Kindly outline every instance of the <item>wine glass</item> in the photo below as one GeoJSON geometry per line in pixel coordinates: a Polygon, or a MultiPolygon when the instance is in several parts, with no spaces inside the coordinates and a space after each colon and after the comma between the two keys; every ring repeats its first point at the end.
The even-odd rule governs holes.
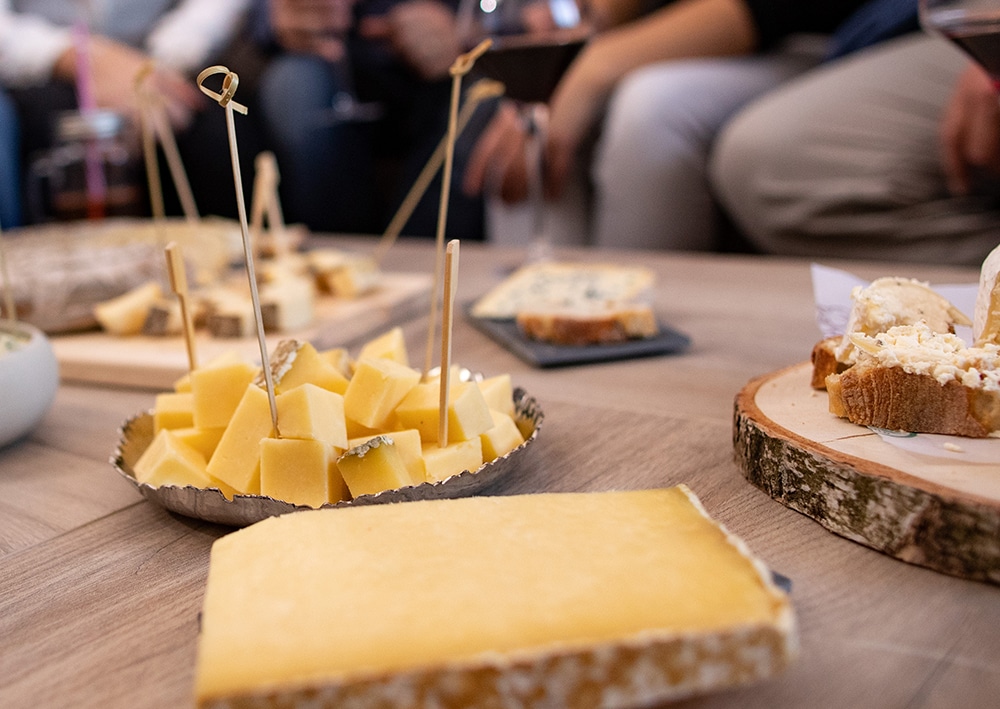
{"type": "Polygon", "coordinates": [[[543,169],[547,116],[546,104],[564,73],[592,33],[582,5],[575,0],[461,0],[458,10],[458,30],[463,43],[470,48],[489,38],[491,47],[476,62],[474,72],[503,83],[507,97],[517,102],[522,121],[528,130],[527,161],[529,172],[529,196],[533,211],[532,240],[528,260],[546,260],[550,255],[549,235],[544,222],[543,169]]]}
{"type": "Polygon", "coordinates": [[[1000,90],[1000,4],[995,0],[919,0],[919,13],[921,25],[930,33],[940,35],[953,42],[981,66],[990,76],[1000,90]]]}

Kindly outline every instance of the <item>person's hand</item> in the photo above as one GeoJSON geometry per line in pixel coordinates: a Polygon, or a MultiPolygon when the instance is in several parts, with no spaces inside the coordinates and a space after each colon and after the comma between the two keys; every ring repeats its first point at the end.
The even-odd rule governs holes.
{"type": "Polygon", "coordinates": [[[278,43],[288,51],[316,55],[331,62],[342,60],[346,50],[344,38],[353,25],[352,11],[355,0],[269,0],[270,21],[278,43]]]}
{"type": "MultiPolygon", "coordinates": [[[[137,125],[140,117],[135,81],[141,72],[146,70],[151,60],[148,56],[128,46],[100,36],[90,36],[88,45],[91,76],[95,102],[99,108],[115,110],[137,125]]],[[[194,82],[174,70],[154,66],[152,73],[146,80],[150,89],[160,98],[172,127],[178,131],[190,124],[193,114],[207,104],[194,82]]],[[[56,76],[66,81],[75,80],[77,58],[75,48],[69,48],[58,60],[55,67],[56,76]]]]}
{"type": "Polygon", "coordinates": [[[960,77],[943,117],[940,130],[943,167],[949,189],[954,195],[965,195],[971,190],[974,172],[981,171],[1000,176],[1000,97],[990,77],[977,65],[971,65],[960,77]]]}
{"type": "Polygon", "coordinates": [[[369,39],[386,41],[395,53],[421,77],[426,80],[439,79],[448,75],[450,67],[461,52],[456,20],[453,11],[437,0],[408,0],[394,6],[385,15],[364,17],[359,28],[361,35],[369,39]]]}
{"type": "Polygon", "coordinates": [[[526,151],[528,143],[528,135],[515,104],[508,100],[502,100],[499,104],[490,122],[478,138],[465,168],[463,179],[463,190],[467,195],[496,194],[505,202],[511,204],[519,202],[527,198],[529,191],[529,174],[526,151]]]}

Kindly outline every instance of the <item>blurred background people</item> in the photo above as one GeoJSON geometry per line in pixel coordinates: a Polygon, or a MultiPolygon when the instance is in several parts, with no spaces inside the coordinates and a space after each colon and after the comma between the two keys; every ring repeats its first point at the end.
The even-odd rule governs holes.
{"type": "MultiPolygon", "coordinates": [[[[451,87],[449,68],[462,50],[456,32],[454,3],[433,0],[257,0],[255,28],[258,44],[265,49],[265,63],[259,75],[260,116],[281,173],[280,191],[287,221],[303,223],[314,231],[376,233],[383,231],[447,130],[451,87]]],[[[447,222],[447,238],[482,239],[482,199],[462,193],[459,178],[477,130],[474,120],[458,140],[447,222]]],[[[440,172],[402,231],[406,235],[433,236],[437,230],[440,172]]]]}
{"type": "Polygon", "coordinates": [[[1000,96],[987,74],[945,39],[920,34],[886,43],[821,68],[768,94],[739,114],[722,130],[709,171],[716,191],[729,214],[755,249],[768,253],[886,259],[978,265],[1000,241],[1000,96]]]}
{"type": "MultiPolygon", "coordinates": [[[[872,43],[916,29],[916,0],[871,0],[879,6],[878,23],[855,15],[865,3],[861,0],[828,0],[806,3],[795,0],[676,0],[644,14],[629,12],[610,13],[617,23],[598,32],[569,68],[551,100],[546,172],[550,195],[560,195],[571,178],[586,180],[590,220],[585,242],[598,246],[708,250],[721,248],[722,222],[709,182],[708,163],[717,133],[737,111],[754,99],[828,61],[872,43]]],[[[511,164],[501,153],[515,141],[494,136],[520,130],[507,111],[499,111],[473,156],[464,186],[471,194],[497,183],[506,199],[520,199],[526,191],[518,184],[522,171],[507,168],[502,175],[491,174],[491,167],[511,164]]]]}
{"type": "MultiPolygon", "coordinates": [[[[113,110],[138,126],[135,77],[153,59],[155,68],[149,83],[165,104],[201,213],[235,216],[236,208],[224,118],[217,106],[200,93],[193,79],[202,69],[223,59],[224,53],[243,26],[249,0],[109,0],[101,3],[66,0],[0,0],[0,81],[16,103],[21,125],[22,158],[26,163],[35,152],[54,144],[54,121],[59,112],[78,109],[77,75],[86,62],[91,95],[98,108],[113,110]]],[[[250,161],[259,150],[251,131],[245,130],[239,136],[241,149],[250,161]]],[[[179,212],[168,174],[164,171],[164,185],[171,212],[179,212]]]]}
{"type": "Polygon", "coordinates": [[[16,110],[13,103],[6,92],[0,91],[0,229],[8,229],[20,226],[22,222],[21,209],[20,164],[19,146],[20,133],[16,110]]]}

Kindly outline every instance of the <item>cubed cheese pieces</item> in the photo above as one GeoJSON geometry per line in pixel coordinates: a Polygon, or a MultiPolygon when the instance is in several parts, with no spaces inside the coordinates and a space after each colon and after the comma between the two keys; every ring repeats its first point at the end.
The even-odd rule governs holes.
{"type": "Polygon", "coordinates": [[[203,428],[223,427],[227,426],[248,385],[252,382],[258,371],[256,367],[244,361],[235,361],[230,363],[196,369],[191,375],[191,383],[193,398],[193,422],[196,427],[203,428]]]}
{"type": "Polygon", "coordinates": [[[117,297],[97,304],[94,308],[94,316],[102,328],[111,335],[132,335],[140,333],[151,306],[163,297],[162,286],[157,282],[149,281],[117,297]]]}
{"type": "Polygon", "coordinates": [[[383,334],[365,343],[359,351],[357,359],[376,358],[389,359],[405,366],[409,366],[409,360],[402,329],[396,326],[383,334]]]}
{"type": "Polygon", "coordinates": [[[433,482],[438,482],[465,471],[477,471],[483,463],[483,455],[481,439],[477,437],[469,440],[450,444],[444,447],[440,447],[436,444],[426,443],[422,446],[426,480],[433,482]]]}
{"type": "Polygon", "coordinates": [[[264,327],[269,332],[284,332],[309,326],[314,321],[315,301],[316,294],[314,282],[309,278],[284,275],[274,281],[263,285],[260,290],[261,314],[264,327]]]}
{"type": "Polygon", "coordinates": [[[502,412],[513,418],[515,414],[513,398],[513,388],[510,374],[502,374],[484,379],[477,383],[490,410],[502,412]]]}
{"type": "MultiPolygon", "coordinates": [[[[344,394],[348,387],[348,379],[329,361],[318,353],[312,344],[299,340],[291,339],[281,341],[270,358],[272,380],[276,394],[292,389],[304,383],[309,383],[339,394],[344,394]]],[[[257,382],[263,384],[262,376],[257,382]]]]}
{"type": "Polygon", "coordinates": [[[188,428],[193,426],[193,397],[191,393],[164,392],[156,395],[153,413],[154,433],[164,429],[188,428]]]}
{"type": "Polygon", "coordinates": [[[243,494],[260,494],[260,441],[272,434],[273,426],[268,395],[265,390],[254,384],[245,387],[244,393],[214,453],[208,463],[208,473],[243,494]]]}
{"type": "Polygon", "coordinates": [[[505,413],[490,410],[494,426],[480,435],[483,457],[485,461],[491,461],[506,454],[523,443],[524,439],[513,419],[505,413]]]}
{"type": "Polygon", "coordinates": [[[348,447],[348,441],[344,413],[343,396],[309,383],[305,383],[277,395],[276,402],[280,434],[282,438],[310,439],[323,442],[342,451],[348,447]]]}
{"type": "Polygon", "coordinates": [[[171,431],[175,438],[198,451],[205,457],[206,461],[211,459],[225,429],[224,427],[216,428],[203,428],[192,427],[188,428],[178,428],[171,431]]]}
{"type": "Polygon", "coordinates": [[[156,487],[168,485],[177,486],[193,486],[199,488],[219,488],[228,496],[232,495],[232,489],[207,473],[205,457],[200,453],[177,439],[170,430],[164,429],[157,434],[149,446],[136,462],[133,468],[137,481],[156,487]]]}
{"type": "MultiPolygon", "coordinates": [[[[403,461],[414,484],[425,481],[426,477],[422,453],[422,444],[419,432],[414,429],[395,431],[384,434],[391,438],[403,461]]],[[[354,448],[365,443],[379,434],[369,434],[361,437],[351,438],[348,442],[348,448],[354,448]]]]}
{"type": "Polygon", "coordinates": [[[337,468],[335,451],[332,446],[317,440],[286,438],[265,438],[260,441],[260,494],[294,504],[315,507],[331,502],[337,502],[348,497],[347,488],[337,468]]]}
{"type": "MultiPolygon", "coordinates": [[[[452,382],[449,400],[448,413],[448,442],[464,441],[476,437],[493,426],[489,409],[476,383],[472,382],[452,382]]],[[[424,442],[437,442],[440,404],[440,382],[427,382],[415,386],[395,408],[395,417],[402,428],[415,428],[419,431],[424,442]]]]}
{"type": "Polygon", "coordinates": [[[419,372],[411,368],[388,359],[373,358],[359,360],[354,374],[345,393],[345,413],[348,418],[370,429],[377,429],[383,427],[397,405],[419,382],[421,376],[419,372]]]}
{"type": "Polygon", "coordinates": [[[412,479],[399,452],[390,436],[380,434],[355,448],[349,450],[338,459],[337,466],[353,497],[368,494],[373,494],[386,490],[399,488],[421,482],[412,479]]]}

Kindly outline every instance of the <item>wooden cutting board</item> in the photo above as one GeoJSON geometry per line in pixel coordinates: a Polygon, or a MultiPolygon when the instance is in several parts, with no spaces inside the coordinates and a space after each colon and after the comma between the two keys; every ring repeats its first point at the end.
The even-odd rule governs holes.
{"type": "Polygon", "coordinates": [[[811,365],[807,362],[754,379],[738,394],[735,404],[733,437],[737,460],[749,481],[783,504],[816,520],[829,530],[901,560],[957,576],[1000,584],[1000,439],[990,439],[983,444],[997,447],[995,457],[986,449],[990,462],[963,461],[960,449],[968,440],[950,437],[939,455],[924,455],[900,449],[873,431],[829,414],[827,393],[810,388],[811,365]]]}
{"type": "MultiPolygon", "coordinates": [[[[161,337],[141,336],[118,337],[95,331],[50,337],[60,369],[60,376],[63,381],[168,390],[188,369],[187,351],[182,336],[161,337]]],[[[320,298],[317,302],[315,324],[295,332],[269,334],[266,338],[270,352],[283,339],[294,338],[308,340],[320,349],[353,344],[382,332],[429,307],[432,276],[421,273],[382,273],[380,286],[370,293],[354,299],[320,298]]],[[[200,364],[228,351],[235,351],[252,361],[260,362],[260,348],[256,336],[244,338],[216,338],[205,332],[199,332],[196,341],[196,356],[200,364]]]]}

